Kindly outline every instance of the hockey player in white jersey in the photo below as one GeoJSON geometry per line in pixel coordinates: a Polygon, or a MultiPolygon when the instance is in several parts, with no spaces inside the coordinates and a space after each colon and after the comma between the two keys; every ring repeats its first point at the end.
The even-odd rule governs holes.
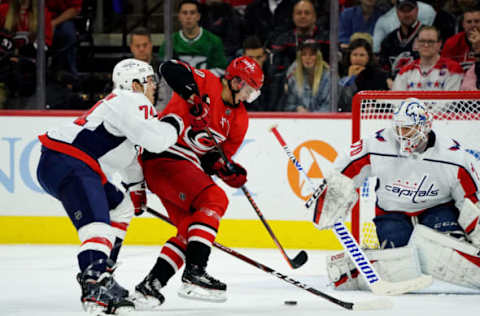
{"type": "Polygon", "coordinates": [[[146,63],[135,59],[124,59],[115,66],[112,76],[114,90],[106,97],[95,104],[90,110],[67,125],[51,130],[39,137],[43,149],[37,169],[37,177],[44,190],[61,202],[77,231],[81,244],[77,255],[80,271],[76,278],[81,286],[81,301],[86,311],[115,314],[123,309],[133,309],[133,303],[128,297],[128,291],[124,289],[113,279],[112,271],[128,226],[133,214],[139,215],[143,212],[146,202],[145,188],[143,174],[137,159],[139,146],[157,154],[177,142],[178,130],[172,125],[158,120],[157,113],[153,105],[154,83],[154,73],[152,67],[146,63]],[[114,173],[118,173],[130,194],[126,195],[110,182],[114,173]]]}
{"type": "MultiPolygon", "coordinates": [[[[343,204],[335,198],[335,191],[345,191],[345,181],[351,182],[350,188],[359,188],[366,177],[376,177],[376,207],[374,221],[381,249],[366,251],[367,255],[383,279],[394,282],[412,279],[423,273],[454,284],[474,288],[480,288],[480,194],[478,190],[480,183],[475,158],[461,147],[459,141],[435,133],[432,129],[432,116],[421,100],[410,98],[394,109],[392,126],[378,131],[371,136],[352,144],[348,154],[339,157],[335,163],[335,171],[327,177],[327,192],[319,200],[315,209],[315,225],[320,229],[325,229],[346,218],[350,209],[332,206],[343,204]],[[334,183],[343,183],[341,188],[335,187],[334,183]]],[[[359,277],[354,264],[343,253],[327,258],[328,277],[337,289],[368,289],[366,283],[359,277]]]]}

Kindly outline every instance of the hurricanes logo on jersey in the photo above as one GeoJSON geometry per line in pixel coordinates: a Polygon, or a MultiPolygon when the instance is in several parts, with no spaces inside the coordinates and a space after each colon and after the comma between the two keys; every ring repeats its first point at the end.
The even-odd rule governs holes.
{"type": "MultiPolygon", "coordinates": [[[[191,127],[188,127],[186,132],[184,135],[183,139],[188,146],[194,151],[198,154],[202,155],[209,151],[215,147],[215,143],[209,136],[207,132],[203,131],[198,131],[196,132],[191,129],[191,127]]],[[[225,141],[226,138],[221,134],[217,132],[211,128],[209,128],[213,137],[214,137],[217,143],[221,143],[225,141]]]]}

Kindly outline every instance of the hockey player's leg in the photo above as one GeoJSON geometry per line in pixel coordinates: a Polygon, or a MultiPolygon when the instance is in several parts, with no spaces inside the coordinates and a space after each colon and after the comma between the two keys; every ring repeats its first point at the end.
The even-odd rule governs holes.
{"type": "Polygon", "coordinates": [[[186,251],[186,239],[188,223],[188,218],[191,216],[189,212],[182,209],[165,199],[161,199],[162,203],[167,210],[170,220],[174,223],[177,228],[177,235],[169,239],[162,248],[155,264],[145,277],[135,288],[135,301],[136,309],[141,310],[157,310],[164,302],[165,298],[161,292],[161,289],[166,286],[171,277],[182,267],[185,261],[186,251]]]}
{"type": "MultiPolygon", "coordinates": [[[[395,248],[393,249],[382,249],[366,250],[365,254],[371,262],[373,266],[383,280],[390,282],[398,282],[415,279],[421,275],[420,266],[415,249],[411,247],[405,247],[408,243],[413,227],[410,216],[400,213],[386,213],[378,216],[374,218],[377,233],[380,244],[385,248],[395,248]]],[[[369,286],[360,275],[354,264],[344,252],[327,258],[327,270],[329,279],[337,290],[370,290],[369,286]]]]}
{"type": "MultiPolygon", "coordinates": [[[[366,250],[365,254],[369,259],[375,269],[383,280],[390,282],[399,282],[414,279],[422,275],[418,258],[415,247],[404,247],[389,249],[382,249],[366,250]]],[[[364,279],[360,275],[354,264],[344,251],[341,253],[327,257],[327,272],[329,280],[337,290],[370,290],[370,288],[364,279]]]]}
{"type": "Polygon", "coordinates": [[[375,224],[376,228],[377,236],[380,244],[382,248],[391,248],[402,247],[407,245],[413,230],[413,225],[410,217],[403,213],[389,213],[376,216],[373,220],[375,224]]]}
{"type": "Polygon", "coordinates": [[[210,276],[206,271],[207,264],[211,251],[211,247],[216,237],[220,221],[228,205],[228,200],[223,190],[216,185],[212,185],[202,192],[192,204],[195,210],[188,227],[187,238],[186,266],[182,278],[182,286],[177,293],[182,297],[216,302],[222,302],[226,301],[226,284],[210,276]]]}
{"type": "Polygon", "coordinates": [[[441,280],[462,286],[479,289],[480,287],[480,249],[469,242],[452,237],[447,234],[439,232],[423,225],[416,225],[410,243],[417,248],[421,266],[423,272],[441,280]]]}
{"type": "Polygon", "coordinates": [[[165,299],[160,291],[167,283],[172,276],[182,267],[185,260],[186,242],[185,237],[178,235],[169,239],[162,248],[159,256],[154,266],[142,282],[139,283],[135,288],[136,293],[135,300],[136,309],[143,310],[155,310],[162,305],[165,299]]]}
{"type": "MultiPolygon", "coordinates": [[[[107,262],[107,271],[113,275],[114,272],[117,267],[117,259],[130,222],[134,211],[133,205],[129,197],[116,188],[113,184],[107,182],[104,186],[110,211],[110,223],[112,228],[112,232],[114,236],[114,243],[107,262]]],[[[128,290],[123,287],[115,281],[114,288],[118,293],[120,295],[127,298],[129,294],[128,290]]]]}
{"type": "Polygon", "coordinates": [[[116,291],[115,282],[111,274],[107,272],[108,260],[114,241],[114,233],[110,222],[108,201],[102,184],[98,176],[89,170],[79,169],[75,175],[66,179],[59,193],[59,197],[70,218],[77,229],[81,244],[78,254],[80,273],[77,278],[81,285],[82,291],[81,301],[86,310],[95,312],[99,311],[112,314],[120,310],[130,310],[134,308],[133,303],[116,291]]]}

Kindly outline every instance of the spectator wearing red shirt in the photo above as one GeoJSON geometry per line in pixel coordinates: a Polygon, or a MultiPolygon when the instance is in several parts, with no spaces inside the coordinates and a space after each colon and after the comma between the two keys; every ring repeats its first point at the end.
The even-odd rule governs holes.
{"type": "Polygon", "coordinates": [[[82,0],[46,0],[46,6],[52,13],[52,22],[51,27],[54,33],[53,42],[53,62],[54,70],[65,70],[71,73],[72,75],[77,76],[78,72],[76,64],[76,45],[77,37],[75,24],[73,19],[80,14],[82,7],[82,0]]]}
{"type": "Polygon", "coordinates": [[[465,72],[475,63],[474,53],[471,47],[472,47],[470,37],[473,30],[480,30],[480,9],[476,7],[464,11],[462,24],[464,31],[458,33],[447,39],[440,56],[455,60],[460,64],[465,72]]]}

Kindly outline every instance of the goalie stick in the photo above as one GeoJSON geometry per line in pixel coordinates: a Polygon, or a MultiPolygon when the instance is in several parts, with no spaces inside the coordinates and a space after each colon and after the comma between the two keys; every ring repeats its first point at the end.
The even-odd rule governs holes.
{"type": "MultiPolygon", "coordinates": [[[[238,252],[214,241],[213,246],[220,250],[241,260],[265,272],[273,275],[286,282],[309,292],[317,296],[319,296],[343,308],[356,311],[365,310],[379,310],[390,309],[393,307],[393,303],[385,298],[359,302],[356,303],[344,301],[329,295],[306,284],[294,279],[275,270],[238,252]]],[[[147,207],[147,212],[155,216],[168,223],[174,225],[168,217],[149,207],[147,207]]]]}
{"type": "MultiPolygon", "coordinates": [[[[253,208],[270,235],[274,242],[281,252],[284,258],[285,258],[292,269],[296,269],[300,267],[305,264],[308,259],[307,253],[303,249],[292,259],[287,255],[284,249],[276,237],[273,231],[267,222],[259,208],[248,190],[244,184],[241,189],[253,208]]],[[[227,166],[230,170],[232,165],[228,159],[220,146],[208,128],[205,129],[205,130],[210,138],[214,141],[215,146],[221,157],[225,162],[227,166]]]]}
{"type": "MultiPolygon", "coordinates": [[[[369,287],[374,294],[381,295],[397,295],[424,288],[432,283],[432,276],[428,275],[423,275],[415,279],[398,282],[389,282],[381,279],[380,275],[377,273],[359,245],[346,227],[342,222],[334,223],[333,230],[335,235],[342,245],[357,268],[366,280],[369,287]]],[[[289,148],[275,125],[270,130],[283,148],[287,155],[298,171],[302,173],[305,178],[315,192],[322,190],[315,199],[317,199],[325,189],[327,185],[325,178],[317,189],[312,181],[307,175],[300,163],[289,148]]]]}

